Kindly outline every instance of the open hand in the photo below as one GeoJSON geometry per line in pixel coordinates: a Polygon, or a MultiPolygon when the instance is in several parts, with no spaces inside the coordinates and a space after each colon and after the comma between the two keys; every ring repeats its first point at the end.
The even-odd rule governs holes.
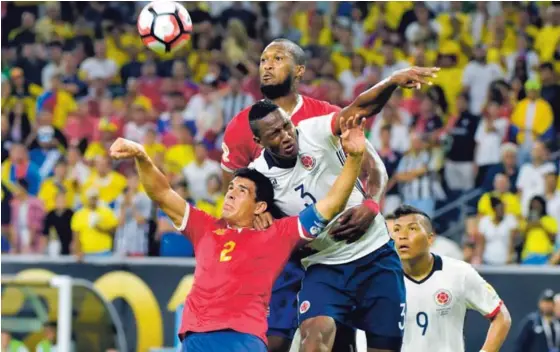
{"type": "Polygon", "coordinates": [[[366,147],[364,130],[365,124],[365,119],[358,115],[355,115],[348,118],[344,116],[340,116],[341,141],[344,151],[348,154],[352,156],[358,156],[363,154],[366,147]]]}
{"type": "Polygon", "coordinates": [[[336,224],[330,229],[329,233],[336,241],[346,240],[349,244],[361,238],[369,228],[377,215],[368,207],[362,204],[362,205],[351,208],[345,211],[337,220],[336,224]]]}
{"type": "Polygon", "coordinates": [[[122,138],[118,138],[111,146],[109,150],[109,155],[114,159],[120,160],[121,159],[126,159],[138,157],[145,155],[145,151],[143,146],[135,142],[122,138]]]}
{"type": "Polygon", "coordinates": [[[420,67],[414,66],[407,68],[403,69],[393,72],[390,78],[393,82],[403,88],[413,88],[420,89],[422,85],[432,85],[432,82],[428,81],[429,78],[433,78],[437,77],[437,72],[441,69],[438,67],[420,67]]]}

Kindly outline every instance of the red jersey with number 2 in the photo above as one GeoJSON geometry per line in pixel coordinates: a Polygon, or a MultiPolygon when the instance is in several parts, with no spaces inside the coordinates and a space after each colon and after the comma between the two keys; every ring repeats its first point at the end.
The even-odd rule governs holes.
{"type": "Polygon", "coordinates": [[[298,217],[290,217],[275,221],[271,227],[263,231],[252,229],[230,229],[223,220],[216,219],[188,204],[180,231],[190,239],[194,246],[196,261],[194,283],[185,303],[180,334],[183,335],[188,332],[205,332],[229,329],[257,336],[266,343],[267,319],[267,310],[274,281],[280,273],[291,254],[300,241],[312,239],[301,226],[298,217]]]}
{"type": "MultiPolygon", "coordinates": [[[[227,171],[232,172],[240,168],[246,167],[261,154],[262,147],[253,141],[253,134],[250,128],[248,117],[251,106],[236,115],[227,126],[224,134],[222,146],[223,151],[221,164],[223,169],[227,171]]],[[[300,98],[290,117],[293,124],[297,126],[300,121],[313,117],[326,115],[333,112],[337,112],[341,110],[338,106],[331,105],[327,102],[314,99],[300,94],[300,98]]]]}

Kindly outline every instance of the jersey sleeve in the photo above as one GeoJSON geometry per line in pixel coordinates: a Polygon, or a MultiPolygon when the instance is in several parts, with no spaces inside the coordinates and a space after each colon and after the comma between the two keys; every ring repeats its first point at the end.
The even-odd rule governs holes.
{"type": "Polygon", "coordinates": [[[275,221],[274,225],[276,232],[276,236],[278,243],[278,248],[284,248],[290,251],[294,249],[297,245],[306,241],[310,241],[314,239],[308,232],[304,230],[300,221],[300,216],[291,216],[275,221]]]}
{"type": "Polygon", "coordinates": [[[216,219],[204,212],[194,207],[187,202],[186,201],[186,206],[182,221],[179,227],[173,223],[174,228],[187,237],[195,245],[201,237],[207,232],[209,227],[216,223],[216,219]]]}
{"type": "Polygon", "coordinates": [[[465,297],[468,308],[476,310],[489,319],[494,318],[499,312],[502,305],[502,301],[492,286],[482,278],[478,272],[473,267],[469,265],[466,270],[465,281],[465,297]]]}
{"type": "Polygon", "coordinates": [[[222,147],[222,151],[221,166],[225,171],[232,172],[240,168],[246,167],[252,160],[252,134],[248,122],[244,126],[243,119],[247,120],[248,118],[243,110],[242,112],[235,116],[226,128],[223,138],[222,147]]]}

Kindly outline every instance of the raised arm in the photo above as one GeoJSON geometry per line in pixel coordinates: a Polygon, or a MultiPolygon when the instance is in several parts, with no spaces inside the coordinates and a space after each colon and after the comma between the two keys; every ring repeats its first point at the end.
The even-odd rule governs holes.
{"type": "Polygon", "coordinates": [[[166,177],[154,164],[147,154],[143,146],[135,142],[121,138],[118,138],[113,144],[110,149],[110,154],[113,159],[125,159],[134,158],[139,175],[140,181],[149,197],[165,212],[177,227],[181,226],[186,211],[187,203],[183,198],[172,189],[166,177]]]}
{"type": "Polygon", "coordinates": [[[340,118],[340,126],[342,133],[341,138],[344,149],[348,155],[341,173],[338,177],[325,198],[318,201],[315,206],[317,212],[326,221],[330,220],[343,211],[355,185],[361,169],[363,156],[366,146],[364,131],[365,120],[358,115],[348,118],[340,118]]]}
{"type": "MultiPolygon", "coordinates": [[[[440,69],[436,67],[411,67],[396,71],[389,77],[383,80],[371,88],[360,94],[351,104],[340,111],[336,118],[344,117],[347,119],[354,115],[358,115],[362,117],[370,117],[380,112],[382,108],[387,102],[393,93],[398,87],[409,88],[420,88],[423,84],[430,85],[432,84],[426,79],[433,78],[440,69]]],[[[339,124],[335,122],[333,125],[334,132],[340,134],[339,124]]]]}

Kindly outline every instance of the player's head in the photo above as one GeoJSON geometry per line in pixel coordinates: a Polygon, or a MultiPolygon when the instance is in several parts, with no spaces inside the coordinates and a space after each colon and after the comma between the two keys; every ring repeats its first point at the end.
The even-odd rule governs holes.
{"type": "Polygon", "coordinates": [[[295,90],[295,83],[301,80],[305,71],[306,55],[302,48],[290,40],[284,39],[276,39],[269,44],[263,51],[261,55],[259,70],[260,74],[261,91],[266,98],[271,99],[276,99],[280,97],[286,96],[295,90]]]}
{"type": "Polygon", "coordinates": [[[274,190],[271,181],[265,176],[256,170],[247,168],[243,168],[236,171],[233,178],[228,187],[223,206],[223,218],[231,224],[241,226],[251,226],[255,216],[263,213],[274,206],[274,190]]]}
{"type": "Polygon", "coordinates": [[[270,100],[261,100],[252,106],[249,113],[249,121],[253,135],[254,141],[264,147],[275,156],[284,159],[290,160],[297,157],[298,147],[295,128],[285,112],[270,100]]]}
{"type": "Polygon", "coordinates": [[[397,250],[402,260],[410,260],[430,253],[430,247],[434,239],[434,235],[430,217],[422,211],[414,207],[407,205],[402,205],[394,211],[395,219],[392,231],[392,236],[395,241],[397,250]]]}

